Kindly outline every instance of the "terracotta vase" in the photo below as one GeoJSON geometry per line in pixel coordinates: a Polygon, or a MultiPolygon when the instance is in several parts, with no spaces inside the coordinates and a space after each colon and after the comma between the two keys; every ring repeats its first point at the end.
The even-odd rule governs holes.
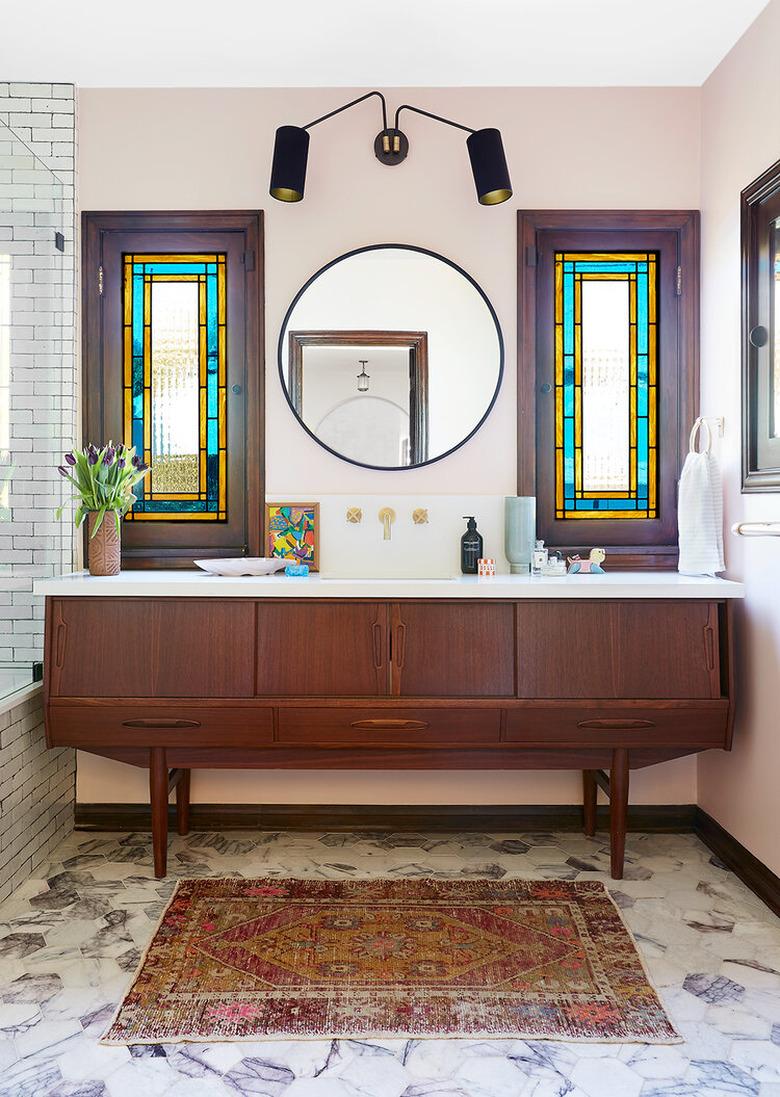
{"type": "Polygon", "coordinates": [[[106,513],[96,535],[92,538],[92,533],[97,517],[97,512],[89,512],[88,517],[88,564],[90,574],[96,576],[109,576],[119,574],[121,565],[121,538],[117,531],[113,513],[106,513]]]}

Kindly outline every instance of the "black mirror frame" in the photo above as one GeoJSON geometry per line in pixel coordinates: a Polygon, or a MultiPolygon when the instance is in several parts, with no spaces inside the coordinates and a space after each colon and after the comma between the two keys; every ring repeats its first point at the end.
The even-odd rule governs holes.
{"type": "Polygon", "coordinates": [[[359,247],[338,256],[317,270],[296,293],[286,312],[281,325],[277,348],[278,369],[280,382],[288,407],[303,430],[321,447],[342,461],[361,467],[377,471],[404,472],[428,466],[446,458],[467,444],[482,427],[490,414],[498,397],[504,376],[505,356],[503,333],[495,309],[483,289],[470,274],[452,260],[430,249],[410,244],[381,243],[359,247]],[[285,379],[283,353],[289,323],[296,305],[307,290],[321,275],[340,262],[363,253],[389,249],[411,251],[430,256],[448,265],[464,277],[476,290],[485,303],[495,325],[499,351],[499,366],[495,390],[483,415],[470,432],[456,445],[441,454],[419,463],[401,466],[378,466],[359,461],[345,456],[324,443],[309,428],[295,409],[285,379]]]}

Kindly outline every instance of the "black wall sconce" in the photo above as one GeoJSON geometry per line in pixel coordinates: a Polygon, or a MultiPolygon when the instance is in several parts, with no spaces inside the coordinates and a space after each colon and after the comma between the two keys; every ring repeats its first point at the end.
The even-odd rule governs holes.
{"type": "Polygon", "coordinates": [[[390,166],[402,163],[408,154],[409,146],[408,138],[399,128],[399,116],[403,110],[408,110],[468,133],[466,142],[479,203],[486,205],[495,205],[508,200],[513,194],[500,131],[494,128],[474,129],[409,104],[403,104],[396,109],[393,127],[388,126],[386,100],[380,91],[371,91],[301,127],[289,125],[279,127],[276,132],[270,187],[270,195],[279,201],[296,202],[303,199],[311,128],[375,95],[381,102],[383,128],[374,140],[374,152],[380,162],[390,166]]]}

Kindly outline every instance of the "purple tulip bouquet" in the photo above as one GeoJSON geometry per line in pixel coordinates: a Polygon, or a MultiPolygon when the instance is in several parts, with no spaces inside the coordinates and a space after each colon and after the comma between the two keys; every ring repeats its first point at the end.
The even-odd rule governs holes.
{"type": "MultiPolygon", "coordinates": [[[[134,449],[110,442],[99,450],[91,443],[81,450],[75,450],[64,455],[65,464],[58,468],[59,473],[72,484],[75,490],[73,498],[77,503],[75,514],[75,524],[78,529],[90,512],[96,513],[90,534],[91,539],[95,537],[107,513],[111,512],[119,535],[121,517],[131,509],[136,500],[132,489],[149,472],[149,467],[136,454],[134,449]]],[[[65,504],[57,509],[57,516],[61,517],[65,504]]]]}

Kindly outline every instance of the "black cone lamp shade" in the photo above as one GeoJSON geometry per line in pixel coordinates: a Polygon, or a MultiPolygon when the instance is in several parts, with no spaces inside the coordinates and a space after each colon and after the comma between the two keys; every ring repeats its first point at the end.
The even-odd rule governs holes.
{"type": "Polygon", "coordinates": [[[303,200],[304,194],[310,136],[306,129],[290,125],[278,127],[276,134],[269,192],[275,199],[286,202],[297,202],[303,200]]]}
{"type": "Polygon", "coordinates": [[[472,132],[466,140],[479,203],[485,205],[492,205],[504,202],[512,197],[512,187],[500,132],[494,128],[486,128],[472,132]]]}

